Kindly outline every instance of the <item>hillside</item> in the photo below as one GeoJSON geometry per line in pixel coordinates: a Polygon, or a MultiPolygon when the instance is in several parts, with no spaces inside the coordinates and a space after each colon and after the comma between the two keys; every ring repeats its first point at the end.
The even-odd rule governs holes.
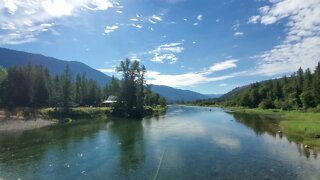
{"type": "Polygon", "coordinates": [[[0,65],[6,68],[7,68],[11,66],[22,66],[27,64],[30,63],[34,65],[41,65],[47,68],[48,68],[49,72],[54,75],[62,73],[68,64],[70,68],[73,75],[75,75],[79,73],[82,74],[84,73],[89,79],[93,79],[97,81],[101,86],[103,86],[111,80],[111,78],[103,73],[92,68],[83,63],[74,61],[66,61],[38,54],[34,54],[25,52],[12,50],[3,48],[0,48],[0,65]]]}

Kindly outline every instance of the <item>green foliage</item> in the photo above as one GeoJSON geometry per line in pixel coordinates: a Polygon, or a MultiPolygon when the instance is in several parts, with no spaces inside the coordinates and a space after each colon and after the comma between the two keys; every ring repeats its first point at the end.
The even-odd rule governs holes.
{"type": "Polygon", "coordinates": [[[285,110],[293,110],[315,108],[320,105],[320,62],[319,62],[313,74],[308,68],[304,72],[301,68],[295,73],[289,77],[285,77],[278,79],[271,80],[252,84],[251,86],[240,92],[221,100],[219,103],[223,105],[230,106],[240,106],[252,108],[256,108],[258,107],[264,109],[277,108],[285,110]]]}
{"type": "Polygon", "coordinates": [[[274,108],[273,102],[269,99],[264,99],[259,103],[258,107],[262,109],[269,109],[274,108]]]}
{"type": "Polygon", "coordinates": [[[144,106],[155,106],[157,105],[166,106],[166,102],[164,98],[160,97],[160,95],[155,93],[151,91],[149,87],[145,88],[146,87],[145,82],[145,78],[146,68],[137,61],[132,62],[128,59],[124,60],[126,61],[121,61],[120,65],[117,69],[117,71],[122,73],[122,79],[119,81],[113,77],[111,83],[106,87],[104,91],[106,95],[110,94],[111,95],[117,95],[117,102],[114,107],[113,114],[120,115],[126,117],[140,117],[144,115],[146,111],[144,106]]]}
{"type": "Polygon", "coordinates": [[[30,65],[19,67],[12,67],[7,70],[0,68],[0,106],[11,109],[18,107],[43,108],[44,107],[61,107],[64,113],[68,113],[71,107],[78,105],[85,106],[96,106],[100,104],[102,98],[101,95],[101,89],[95,81],[87,79],[85,75],[77,75],[75,82],[73,79],[69,67],[66,68],[63,74],[54,77],[49,75],[49,71],[41,66],[34,66],[30,65]]]}
{"type": "Polygon", "coordinates": [[[0,66],[0,107],[3,106],[4,102],[4,96],[6,85],[7,76],[7,72],[4,68],[0,66]]]}

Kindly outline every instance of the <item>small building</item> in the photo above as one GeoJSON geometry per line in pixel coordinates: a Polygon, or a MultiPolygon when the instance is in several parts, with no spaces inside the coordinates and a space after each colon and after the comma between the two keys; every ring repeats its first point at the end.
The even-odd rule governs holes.
{"type": "Polygon", "coordinates": [[[105,100],[102,102],[102,106],[107,107],[113,106],[111,105],[117,102],[117,97],[115,96],[110,96],[106,99],[108,100],[105,100]]]}

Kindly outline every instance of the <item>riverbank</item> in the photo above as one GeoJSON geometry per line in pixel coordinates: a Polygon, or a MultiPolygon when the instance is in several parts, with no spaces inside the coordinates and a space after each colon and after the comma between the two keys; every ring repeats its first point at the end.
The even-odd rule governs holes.
{"type": "Polygon", "coordinates": [[[253,109],[238,107],[226,107],[223,109],[227,109],[239,113],[254,114],[265,115],[272,118],[279,119],[279,125],[282,133],[284,133],[289,139],[293,139],[298,142],[316,149],[320,150],[320,113],[307,112],[295,111],[282,111],[278,109],[270,109],[266,110],[260,109],[253,109]]]}
{"type": "MultiPolygon", "coordinates": [[[[59,123],[67,123],[76,120],[80,119],[84,120],[103,119],[107,119],[108,115],[111,113],[112,109],[111,107],[78,107],[73,109],[66,115],[62,113],[62,112],[55,108],[45,108],[37,110],[31,110],[27,108],[25,109],[18,109],[13,112],[6,112],[0,109],[0,132],[17,131],[22,131],[36,129],[41,128],[59,123]],[[26,111],[31,111],[27,113],[26,111]]],[[[157,106],[145,106],[146,115],[158,115],[162,114],[166,112],[167,107],[157,106]]]]}
{"type": "Polygon", "coordinates": [[[17,108],[17,109],[10,111],[0,110],[0,132],[17,131],[22,131],[36,129],[45,127],[53,125],[58,123],[58,121],[52,119],[50,120],[40,115],[37,111],[33,110],[31,110],[28,108],[17,108]]]}

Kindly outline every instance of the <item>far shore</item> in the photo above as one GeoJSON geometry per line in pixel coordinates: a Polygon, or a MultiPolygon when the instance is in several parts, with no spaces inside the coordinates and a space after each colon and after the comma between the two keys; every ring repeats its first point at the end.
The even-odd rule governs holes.
{"type": "Polygon", "coordinates": [[[52,125],[56,124],[58,122],[43,119],[39,118],[35,119],[30,119],[28,120],[11,118],[7,119],[3,118],[0,118],[0,132],[9,132],[22,131],[36,129],[41,128],[52,125]]]}
{"type": "MultiPolygon", "coordinates": [[[[25,118],[22,114],[23,114],[22,109],[19,109],[15,112],[8,115],[4,110],[0,110],[0,132],[17,132],[21,131],[37,129],[53,125],[59,123],[57,119],[66,119],[70,121],[78,119],[92,119],[104,117],[111,112],[111,107],[79,107],[74,109],[73,107],[72,112],[69,116],[65,118],[61,117],[60,118],[61,114],[57,113],[54,108],[45,108],[36,110],[34,117],[25,118]]],[[[149,114],[153,114],[155,115],[160,114],[166,111],[166,107],[154,106],[156,107],[146,106],[146,110],[149,114]]]]}

